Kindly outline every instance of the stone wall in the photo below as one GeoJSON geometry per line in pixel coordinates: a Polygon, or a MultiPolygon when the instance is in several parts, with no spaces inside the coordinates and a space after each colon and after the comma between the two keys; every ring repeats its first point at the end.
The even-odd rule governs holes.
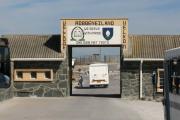
{"type": "Polygon", "coordinates": [[[152,80],[151,73],[143,73],[143,78],[142,82],[143,80],[142,84],[143,88],[142,86],[142,96],[145,100],[145,97],[147,99],[148,98],[152,98],[153,96],[153,89],[152,80]]]}
{"type": "MultiPolygon", "coordinates": [[[[121,93],[122,98],[135,99],[139,99],[140,95],[140,68],[140,62],[136,61],[125,61],[121,69],[121,75],[122,91],[122,95],[121,93]]],[[[157,68],[163,68],[163,62],[153,61],[149,62],[143,62],[143,70],[142,83],[142,95],[143,99],[153,99],[153,90],[152,77],[152,73],[154,70],[155,72],[157,68]]],[[[162,96],[162,94],[159,95],[162,96]]]]}
{"type": "MultiPolygon", "coordinates": [[[[22,61],[20,62],[15,62],[14,65],[14,69],[26,69],[31,68],[36,69],[53,69],[53,81],[49,82],[12,82],[12,84],[10,88],[1,88],[0,91],[0,101],[10,98],[14,96],[31,96],[46,97],[54,96],[52,97],[67,96],[70,92],[69,88],[68,77],[68,72],[67,61],[62,62],[48,61],[37,61],[31,62],[26,61],[22,61]]],[[[139,99],[140,87],[140,77],[139,70],[140,62],[138,61],[125,61],[122,66],[121,69],[121,88],[122,86],[121,92],[121,96],[122,98],[135,99],[139,99]]],[[[153,97],[153,92],[152,77],[151,77],[153,70],[155,70],[158,68],[163,68],[163,62],[143,62],[143,79],[142,84],[143,86],[142,90],[143,97],[144,99],[148,98],[148,99],[153,97]]]]}
{"type": "Polygon", "coordinates": [[[24,61],[14,62],[14,69],[30,69],[28,68],[37,69],[53,69],[53,81],[47,82],[14,82],[13,87],[15,97],[16,96],[30,96],[47,97],[54,97],[67,96],[69,92],[68,86],[68,82],[67,69],[68,71],[67,65],[67,61],[62,62],[48,61],[36,61],[32,62],[24,61]]]}
{"type": "Polygon", "coordinates": [[[9,88],[0,88],[0,101],[2,101],[12,98],[13,96],[12,88],[11,87],[9,88]]]}
{"type": "Polygon", "coordinates": [[[121,68],[121,81],[122,91],[121,96],[122,98],[133,99],[138,99],[139,97],[139,66],[140,62],[134,62],[130,61],[132,62],[124,62],[121,68]]]}
{"type": "Polygon", "coordinates": [[[143,88],[142,87],[143,91],[143,93],[142,91],[143,97],[144,99],[148,99],[150,100],[155,98],[160,99],[158,98],[163,96],[163,94],[162,93],[158,94],[160,93],[156,93],[156,89],[155,88],[153,89],[152,79],[152,75],[153,71],[155,71],[159,68],[163,68],[163,61],[155,61],[151,62],[145,61],[147,62],[143,62],[143,84],[142,82],[143,88]]]}

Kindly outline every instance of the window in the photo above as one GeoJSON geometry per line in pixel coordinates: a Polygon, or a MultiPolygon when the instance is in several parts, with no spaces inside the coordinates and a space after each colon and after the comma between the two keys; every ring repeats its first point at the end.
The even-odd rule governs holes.
{"type": "Polygon", "coordinates": [[[163,92],[164,82],[164,69],[157,69],[157,92],[163,92]]]}
{"type": "Polygon", "coordinates": [[[14,76],[15,80],[14,78],[14,81],[52,81],[53,79],[53,73],[51,69],[15,69],[14,76]]]}
{"type": "Polygon", "coordinates": [[[170,75],[169,73],[170,80],[169,78],[170,87],[169,85],[170,89],[169,87],[171,93],[175,94],[180,95],[180,68],[179,70],[180,66],[180,60],[173,59],[175,60],[170,61],[170,69],[169,67],[170,71],[170,75]]]}
{"type": "Polygon", "coordinates": [[[17,71],[17,77],[18,79],[22,79],[23,77],[23,73],[21,71],[17,71]]]}
{"type": "Polygon", "coordinates": [[[50,71],[46,71],[45,74],[45,78],[50,79],[51,77],[51,72],[50,71]]]}
{"type": "Polygon", "coordinates": [[[31,74],[31,79],[37,79],[37,73],[34,71],[32,71],[31,74]]]}
{"type": "Polygon", "coordinates": [[[7,47],[0,47],[0,61],[2,62],[3,61],[7,61],[9,58],[9,51],[7,47]]]}

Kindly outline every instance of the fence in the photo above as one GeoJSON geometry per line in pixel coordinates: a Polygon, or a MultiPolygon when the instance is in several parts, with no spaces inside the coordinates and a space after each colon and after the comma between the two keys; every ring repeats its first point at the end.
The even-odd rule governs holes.
{"type": "Polygon", "coordinates": [[[85,56],[81,56],[74,59],[76,59],[75,62],[76,65],[85,65],[99,62],[110,63],[119,63],[120,61],[120,56],[118,55],[106,55],[102,56],[98,55],[89,55],[85,56]]]}

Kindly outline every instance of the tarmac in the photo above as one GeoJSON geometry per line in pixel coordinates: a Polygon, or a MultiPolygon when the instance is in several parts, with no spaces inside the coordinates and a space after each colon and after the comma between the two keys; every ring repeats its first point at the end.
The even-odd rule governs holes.
{"type": "Polygon", "coordinates": [[[148,101],[132,100],[126,100],[118,98],[104,97],[86,97],[78,96],[74,97],[70,96],[71,97],[57,98],[52,97],[54,98],[24,97],[20,97],[22,98],[16,97],[14,98],[0,103],[0,120],[164,120],[163,106],[161,102],[148,101]]]}

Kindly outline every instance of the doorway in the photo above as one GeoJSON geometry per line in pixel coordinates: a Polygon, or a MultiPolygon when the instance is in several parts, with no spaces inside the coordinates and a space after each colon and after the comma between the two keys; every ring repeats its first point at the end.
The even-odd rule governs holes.
{"type": "MultiPolygon", "coordinates": [[[[120,97],[121,95],[121,91],[122,87],[121,86],[120,76],[120,72],[122,53],[122,46],[76,46],[78,45],[74,46],[70,45],[72,46],[68,46],[68,52],[69,76],[69,80],[70,96],[87,96],[108,97],[120,97]],[[92,73],[92,71],[90,71],[90,66],[92,66],[92,64],[95,65],[100,64],[107,65],[108,71],[107,76],[108,74],[108,81],[109,79],[108,85],[106,84],[91,85],[92,73]],[[81,82],[79,81],[82,81],[82,85],[81,87],[81,82]]],[[[101,72],[97,72],[97,75],[96,73],[94,74],[93,72],[93,75],[98,76],[102,76],[106,75],[106,71],[105,73],[101,72]]],[[[103,71],[103,67],[99,68],[98,67],[99,71],[103,71]]],[[[97,69],[97,68],[94,69],[98,71],[97,69]]]]}

